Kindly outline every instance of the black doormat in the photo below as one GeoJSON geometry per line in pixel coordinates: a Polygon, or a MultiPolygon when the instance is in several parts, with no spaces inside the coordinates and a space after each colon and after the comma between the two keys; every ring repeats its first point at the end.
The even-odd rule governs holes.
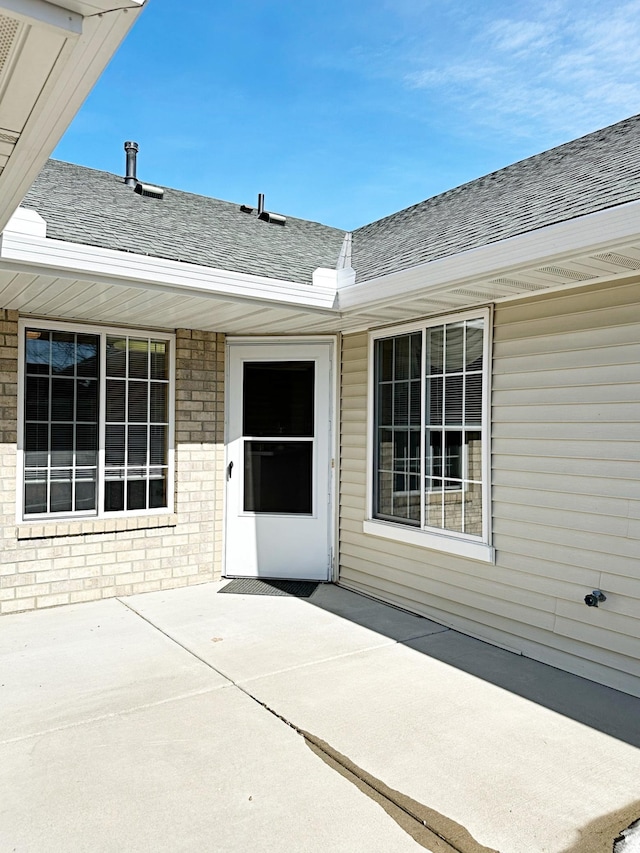
{"type": "Polygon", "coordinates": [[[232,580],[217,592],[224,593],[251,595],[290,596],[306,598],[310,597],[319,585],[317,582],[280,580],[264,580],[249,578],[241,578],[232,580]]]}

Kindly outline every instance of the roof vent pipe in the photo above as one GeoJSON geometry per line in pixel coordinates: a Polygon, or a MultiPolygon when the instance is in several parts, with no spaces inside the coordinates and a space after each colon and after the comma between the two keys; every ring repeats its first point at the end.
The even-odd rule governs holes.
{"type": "Polygon", "coordinates": [[[137,183],[136,173],[137,161],[137,154],[139,150],[138,142],[129,141],[124,142],[124,147],[126,154],[126,175],[124,181],[125,184],[130,187],[135,187],[137,183]]]}
{"type": "Polygon", "coordinates": [[[263,193],[259,193],[258,196],[258,211],[257,209],[258,216],[261,216],[264,212],[264,208],[265,196],[263,193]]]}

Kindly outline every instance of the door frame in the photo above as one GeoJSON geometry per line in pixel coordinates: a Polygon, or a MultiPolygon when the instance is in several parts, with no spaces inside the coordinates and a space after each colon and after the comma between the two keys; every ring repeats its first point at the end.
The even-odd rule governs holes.
{"type": "Polygon", "coordinates": [[[337,485],[339,481],[339,386],[338,379],[340,367],[338,360],[340,356],[340,335],[330,335],[296,336],[227,336],[225,341],[224,422],[224,466],[222,474],[223,480],[223,520],[222,577],[226,579],[227,535],[228,526],[227,487],[228,445],[228,428],[231,387],[229,375],[230,367],[230,349],[235,346],[255,345],[259,347],[265,347],[270,344],[277,346],[292,344],[330,344],[330,370],[329,383],[330,391],[327,403],[329,411],[330,434],[329,443],[330,450],[329,489],[330,506],[328,512],[328,541],[330,545],[330,569],[328,582],[338,582],[338,544],[337,539],[338,517],[337,485]]]}

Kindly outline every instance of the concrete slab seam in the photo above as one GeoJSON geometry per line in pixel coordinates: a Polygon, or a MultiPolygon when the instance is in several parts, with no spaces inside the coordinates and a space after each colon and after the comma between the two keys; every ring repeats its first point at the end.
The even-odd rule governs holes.
{"type": "Polygon", "coordinates": [[[439,631],[413,636],[400,640],[389,638],[388,642],[355,650],[318,659],[311,662],[298,664],[271,671],[265,676],[265,674],[253,676],[243,679],[242,682],[237,682],[224,671],[216,667],[188,646],[184,644],[170,633],[159,626],[122,598],[115,598],[118,602],[162,634],[168,639],[234,685],[239,687],[241,683],[247,683],[269,677],[330,662],[397,645],[403,645],[423,637],[436,636],[451,629],[445,628],[439,631]]]}
{"type": "Polygon", "coordinates": [[[68,723],[0,741],[0,746],[12,744],[79,727],[114,718],[161,706],[225,689],[235,685],[231,684],[227,685],[220,685],[189,692],[153,702],[140,704],[127,708],[68,723]]]}

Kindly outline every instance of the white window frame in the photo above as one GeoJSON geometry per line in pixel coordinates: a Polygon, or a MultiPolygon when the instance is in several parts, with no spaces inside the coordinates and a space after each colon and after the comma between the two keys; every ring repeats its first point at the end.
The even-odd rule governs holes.
{"type": "MultiPolygon", "coordinates": [[[[495,550],[492,546],[491,513],[490,497],[491,493],[490,403],[492,364],[492,308],[483,308],[375,330],[369,333],[368,368],[367,457],[366,517],[363,523],[363,532],[367,534],[488,563],[495,563],[495,550]],[[376,429],[374,417],[375,385],[375,345],[378,340],[408,334],[443,325],[480,318],[484,320],[482,391],[482,488],[483,512],[482,537],[435,528],[411,526],[398,521],[385,520],[374,518],[374,500],[376,429]]],[[[423,465],[425,457],[425,429],[421,427],[420,450],[423,465]]],[[[424,475],[423,469],[420,477],[422,490],[424,475]]],[[[423,394],[420,405],[424,409],[425,402],[423,394]]],[[[425,352],[423,347],[423,374],[425,352]]]]}
{"type": "Polygon", "coordinates": [[[144,329],[24,318],[20,318],[18,324],[18,389],[16,518],[18,524],[37,524],[166,515],[174,513],[175,443],[175,334],[144,329]],[[97,496],[97,509],[85,512],[24,514],[24,482],[25,394],[26,380],[25,357],[25,332],[26,328],[47,331],[73,332],[100,336],[99,412],[98,429],[97,496]],[[104,511],[106,395],[106,375],[105,352],[107,335],[149,338],[168,342],[168,382],[167,495],[167,507],[134,510],[104,511]]]}

